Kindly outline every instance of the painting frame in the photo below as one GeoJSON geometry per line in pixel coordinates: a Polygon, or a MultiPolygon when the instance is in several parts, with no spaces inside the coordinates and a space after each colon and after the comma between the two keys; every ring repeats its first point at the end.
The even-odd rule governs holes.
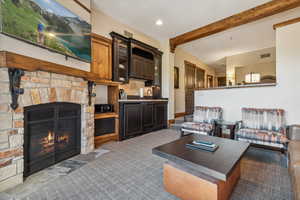
{"type": "Polygon", "coordinates": [[[180,88],[179,85],[179,67],[174,66],[174,87],[175,89],[179,89],[180,88]]]}
{"type": "Polygon", "coordinates": [[[0,1],[0,34],[19,40],[28,44],[36,46],[54,53],[57,53],[63,55],[67,58],[73,58],[87,63],[91,63],[91,24],[69,9],[55,0],[50,0],[45,3],[41,0],[32,0],[16,1],[8,0],[6,1],[0,1]],[[11,13],[11,10],[15,10],[18,15],[11,13]],[[22,9],[22,13],[18,11],[22,9]],[[23,18],[23,22],[19,20],[23,18]],[[11,25],[16,24],[15,27],[11,25]]]}

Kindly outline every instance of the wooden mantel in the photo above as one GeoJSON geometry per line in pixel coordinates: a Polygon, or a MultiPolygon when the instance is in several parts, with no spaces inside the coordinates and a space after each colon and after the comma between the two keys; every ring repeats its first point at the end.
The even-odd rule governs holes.
{"type": "Polygon", "coordinates": [[[99,79],[98,75],[94,73],[85,71],[54,63],[22,55],[6,51],[0,51],[0,67],[14,68],[21,69],[27,71],[43,71],[77,77],[85,79],[85,80],[92,81],[98,84],[107,85],[118,85],[119,83],[108,81],[103,80],[99,79]]]}
{"type": "Polygon", "coordinates": [[[175,53],[174,52],[177,46],[198,39],[217,33],[248,23],[270,16],[295,8],[300,6],[300,0],[274,0],[245,11],[239,13],[226,18],[221,20],[199,28],[183,34],[170,39],[170,44],[171,52],[175,53]]]}

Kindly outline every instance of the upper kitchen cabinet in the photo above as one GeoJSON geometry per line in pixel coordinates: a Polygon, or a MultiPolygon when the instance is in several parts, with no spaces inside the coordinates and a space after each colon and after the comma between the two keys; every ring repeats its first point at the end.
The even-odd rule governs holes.
{"type": "Polygon", "coordinates": [[[154,57],[154,77],[153,84],[151,85],[155,86],[159,86],[159,87],[161,86],[162,70],[162,54],[164,54],[160,51],[156,51],[154,57]]]}
{"type": "Polygon", "coordinates": [[[116,33],[112,32],[110,34],[113,40],[112,43],[112,54],[113,58],[112,61],[113,81],[123,82],[124,83],[128,83],[129,79],[128,77],[129,73],[128,71],[130,63],[130,54],[129,56],[130,44],[128,38],[127,38],[116,33]]]}
{"type": "Polygon", "coordinates": [[[129,74],[131,78],[133,78],[147,80],[153,81],[154,79],[154,64],[155,66],[154,51],[152,50],[156,50],[155,48],[133,39],[131,39],[131,62],[129,74]]]}
{"type": "Polygon", "coordinates": [[[148,86],[161,86],[161,65],[162,53],[156,48],[134,39],[125,37],[115,32],[111,32],[110,34],[112,38],[112,73],[113,71],[112,77],[113,81],[128,83],[130,78],[140,79],[146,81],[148,86]]]}
{"type": "Polygon", "coordinates": [[[112,41],[109,39],[99,35],[95,34],[91,34],[92,50],[92,57],[91,72],[95,73],[99,75],[99,79],[110,81],[112,80],[112,41]]]}

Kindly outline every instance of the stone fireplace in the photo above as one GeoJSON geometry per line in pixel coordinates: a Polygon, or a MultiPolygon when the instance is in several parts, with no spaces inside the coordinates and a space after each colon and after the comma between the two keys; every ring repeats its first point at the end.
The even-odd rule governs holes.
{"type": "MultiPolygon", "coordinates": [[[[33,143],[39,142],[41,146],[32,147],[34,152],[41,150],[42,154],[35,155],[57,155],[48,160],[49,164],[53,164],[71,156],[81,153],[84,154],[93,151],[94,147],[94,99],[93,97],[91,106],[89,106],[88,89],[88,82],[81,78],[46,72],[42,71],[30,72],[25,72],[21,79],[21,88],[24,88],[24,94],[20,95],[18,100],[19,106],[16,110],[10,109],[11,97],[9,89],[9,83],[8,68],[1,67],[0,70],[0,192],[23,182],[23,176],[29,175],[28,171],[28,165],[31,164],[27,159],[28,153],[28,143],[28,133],[29,128],[36,131],[37,129],[32,128],[29,124],[32,123],[45,122],[44,127],[52,123],[53,127],[46,131],[41,128],[41,132],[35,134],[45,134],[42,136],[32,136],[32,138],[39,138],[33,143]],[[47,117],[52,119],[47,122],[40,117],[35,117],[32,121],[28,121],[28,117],[31,111],[35,109],[39,110],[43,107],[48,108],[48,111],[43,112],[47,117]],[[74,127],[74,123],[64,128],[58,123],[70,123],[70,119],[78,120],[79,126],[74,127]],[[72,108],[77,108],[77,114],[72,113],[70,109],[64,110],[69,104],[72,108]],[[53,153],[54,141],[57,152],[66,152],[59,154],[53,153]],[[76,128],[80,130],[77,136],[76,128]],[[51,108],[53,116],[51,116],[51,108]],[[26,170],[24,172],[24,165],[26,170]],[[27,121],[24,121],[25,117],[27,121]]],[[[32,172],[40,170],[36,167],[32,172]]]]}

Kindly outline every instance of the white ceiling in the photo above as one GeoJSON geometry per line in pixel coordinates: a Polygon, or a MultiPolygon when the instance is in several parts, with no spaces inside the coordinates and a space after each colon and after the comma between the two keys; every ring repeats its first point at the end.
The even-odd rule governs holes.
{"type": "Polygon", "coordinates": [[[138,30],[158,39],[170,38],[180,34],[221,19],[261,4],[268,2],[270,0],[184,0],[109,0],[93,0],[93,4],[98,9],[110,16],[138,30]],[[161,27],[157,27],[154,22],[158,19],[162,19],[165,24],[161,27]]]}
{"type": "MultiPolygon", "coordinates": [[[[268,2],[269,0],[193,0],[186,1],[180,0],[100,0],[93,0],[93,4],[98,9],[121,22],[130,26],[142,32],[159,40],[168,39],[224,18],[259,5],[268,2]],[[164,26],[159,27],[154,24],[157,19],[163,19],[164,26]]],[[[249,24],[245,25],[186,44],[181,46],[186,50],[199,58],[207,64],[211,64],[218,60],[230,55],[275,46],[275,32],[272,28],[273,24],[295,17],[300,17],[299,8],[249,24]]]]}
{"type": "Polygon", "coordinates": [[[224,57],[258,50],[276,46],[276,33],[272,25],[300,16],[300,7],[292,10],[279,14],[248,24],[244,25],[204,38],[190,42],[180,46],[180,47],[196,56],[205,63],[212,66],[217,67],[224,64],[224,57]]]}

